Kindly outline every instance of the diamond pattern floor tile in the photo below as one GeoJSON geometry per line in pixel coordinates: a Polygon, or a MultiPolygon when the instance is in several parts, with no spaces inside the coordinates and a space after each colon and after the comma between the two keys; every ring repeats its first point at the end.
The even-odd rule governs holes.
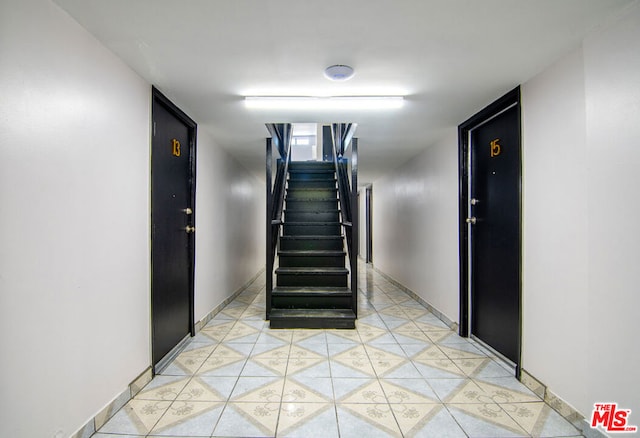
{"type": "Polygon", "coordinates": [[[391,407],[404,437],[433,437],[466,438],[467,436],[443,405],[431,403],[422,403],[416,404],[404,403],[402,404],[391,404],[391,407]]]}
{"type": "Polygon", "coordinates": [[[335,411],[335,406],[331,403],[283,403],[281,407],[277,432],[278,437],[292,437],[306,438],[315,436],[325,438],[338,438],[339,436],[337,419],[335,411]]]}
{"type": "Polygon", "coordinates": [[[365,379],[351,378],[334,378],[333,382],[336,401],[340,403],[353,403],[370,404],[383,403],[387,402],[386,396],[378,380],[374,378],[365,379]]]}
{"type": "Polygon", "coordinates": [[[251,402],[274,403],[280,403],[282,397],[284,382],[284,378],[266,377],[240,377],[231,395],[231,400],[238,402],[251,402]]]}
{"type": "Polygon", "coordinates": [[[139,400],[134,399],[130,401],[111,418],[99,431],[103,433],[117,433],[137,435],[145,435],[149,433],[165,412],[169,409],[171,402],[167,401],[139,400]]]}
{"type": "Polygon", "coordinates": [[[216,426],[212,436],[215,437],[256,437],[275,436],[280,407],[280,403],[238,402],[228,402],[216,426]]]}
{"type": "Polygon", "coordinates": [[[184,387],[188,383],[189,378],[182,376],[166,376],[160,375],[155,378],[136,395],[134,399],[145,400],[165,400],[172,401],[176,399],[184,387]]]}
{"type": "Polygon", "coordinates": [[[241,377],[246,376],[284,376],[286,373],[288,360],[285,358],[274,358],[258,356],[259,357],[253,357],[247,361],[241,373],[241,377]]]}
{"type": "Polygon", "coordinates": [[[340,432],[340,436],[346,438],[360,438],[365,437],[369,438],[382,437],[401,437],[402,435],[390,405],[385,403],[375,404],[363,404],[356,403],[352,404],[337,404],[337,413],[340,432]]]}
{"type": "Polygon", "coordinates": [[[214,402],[190,401],[174,401],[166,412],[151,431],[151,434],[158,436],[203,437],[208,437],[212,435],[216,423],[224,407],[224,403],[214,402]]]}
{"type": "Polygon", "coordinates": [[[572,437],[578,435],[579,431],[556,412],[543,402],[530,402],[528,403],[519,403],[507,404],[500,406],[528,433],[534,437],[572,437]]]}
{"type": "Polygon", "coordinates": [[[196,376],[190,380],[178,396],[176,400],[201,401],[227,401],[238,379],[237,377],[210,377],[196,376]]]}
{"type": "Polygon", "coordinates": [[[282,399],[283,403],[325,403],[334,401],[332,382],[331,378],[287,378],[284,387],[282,399]]]}
{"type": "Polygon", "coordinates": [[[382,379],[380,382],[388,402],[392,404],[413,404],[436,403],[439,401],[436,395],[428,384],[425,379],[382,379]]]}
{"type": "Polygon", "coordinates": [[[265,305],[264,274],[207,323],[175,359],[94,434],[94,438],[277,437],[367,438],[372,437],[577,437],[581,432],[513,377],[513,371],[476,343],[461,337],[412,297],[368,266],[362,265],[360,274],[359,315],[355,330],[270,330],[264,319],[265,305]]]}
{"type": "Polygon", "coordinates": [[[476,404],[470,403],[465,404],[452,404],[446,405],[452,415],[460,425],[469,437],[525,437],[529,436],[499,405],[492,403],[480,403],[476,404]]]}

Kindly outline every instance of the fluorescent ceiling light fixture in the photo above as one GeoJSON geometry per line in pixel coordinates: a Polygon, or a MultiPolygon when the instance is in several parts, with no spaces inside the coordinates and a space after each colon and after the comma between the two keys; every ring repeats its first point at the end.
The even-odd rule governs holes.
{"type": "Polygon", "coordinates": [[[397,109],[403,106],[404,100],[403,96],[344,96],[322,97],[292,96],[246,96],[245,103],[247,108],[258,109],[293,110],[364,110],[397,109]]]}

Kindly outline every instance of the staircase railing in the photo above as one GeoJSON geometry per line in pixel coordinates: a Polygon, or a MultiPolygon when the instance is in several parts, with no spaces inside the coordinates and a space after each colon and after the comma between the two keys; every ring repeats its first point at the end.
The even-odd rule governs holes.
{"type": "Polygon", "coordinates": [[[352,297],[352,308],[357,317],[357,262],[359,229],[358,228],[358,205],[357,182],[358,158],[358,139],[353,137],[357,124],[333,124],[331,128],[331,136],[333,148],[333,160],[337,178],[339,199],[341,215],[341,223],[345,236],[350,264],[350,273],[352,297]],[[350,144],[351,146],[351,163],[345,155],[350,144]],[[351,171],[349,179],[349,166],[351,171]]]}
{"type": "Polygon", "coordinates": [[[289,164],[291,160],[291,146],[292,128],[291,124],[266,124],[272,138],[266,138],[266,199],[267,203],[266,210],[266,301],[266,319],[270,319],[271,307],[271,296],[273,289],[273,273],[281,226],[283,222],[284,201],[286,192],[286,184],[289,164]],[[276,171],[275,180],[272,185],[273,167],[273,148],[274,142],[280,157],[276,161],[276,171]]]}

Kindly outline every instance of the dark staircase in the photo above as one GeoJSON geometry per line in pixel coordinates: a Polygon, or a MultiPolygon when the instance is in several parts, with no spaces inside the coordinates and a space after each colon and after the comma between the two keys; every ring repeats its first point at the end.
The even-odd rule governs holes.
{"type": "Polygon", "coordinates": [[[289,162],[283,223],[278,252],[279,267],[275,271],[277,280],[271,294],[271,310],[269,316],[271,328],[355,328],[356,316],[353,309],[352,292],[348,286],[349,270],[345,267],[346,256],[334,162],[289,162]]]}

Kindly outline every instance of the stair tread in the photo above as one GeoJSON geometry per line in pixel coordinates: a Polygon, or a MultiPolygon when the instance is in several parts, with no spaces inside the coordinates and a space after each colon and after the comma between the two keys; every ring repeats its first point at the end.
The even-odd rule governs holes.
{"type": "Polygon", "coordinates": [[[309,225],[309,226],[316,225],[338,225],[341,223],[338,221],[316,221],[318,222],[310,221],[285,221],[284,224],[287,225],[300,225],[304,226],[309,225]]]}
{"type": "Polygon", "coordinates": [[[342,295],[344,294],[351,295],[351,290],[347,287],[322,287],[300,286],[278,286],[273,288],[272,294],[281,295],[293,295],[297,294],[312,295],[342,295]]]}
{"type": "Polygon", "coordinates": [[[333,178],[317,179],[313,180],[303,179],[290,179],[286,182],[288,183],[287,187],[292,188],[320,188],[329,189],[336,188],[337,179],[333,178]]]}
{"type": "Polygon", "coordinates": [[[291,201],[297,202],[301,201],[308,202],[319,202],[336,201],[338,197],[322,198],[301,198],[295,197],[297,198],[291,198],[285,197],[285,201],[288,202],[293,202],[291,201]]]}
{"type": "Polygon", "coordinates": [[[314,217],[311,215],[318,215],[329,214],[334,215],[341,212],[339,209],[325,210],[304,210],[286,209],[283,211],[291,216],[300,215],[306,216],[307,215],[314,217]]]}
{"type": "Polygon", "coordinates": [[[346,268],[336,267],[280,267],[276,269],[276,274],[280,273],[285,274],[322,274],[337,275],[346,274],[349,272],[346,268]]]}
{"type": "Polygon", "coordinates": [[[335,213],[341,211],[337,208],[333,208],[328,210],[327,209],[321,210],[307,210],[303,211],[297,210],[290,210],[292,209],[287,210],[286,207],[284,210],[285,214],[288,210],[289,213],[295,213],[316,214],[331,213],[335,213]]]}
{"type": "Polygon", "coordinates": [[[287,190],[290,191],[337,191],[337,187],[328,187],[324,188],[314,187],[288,187],[287,190]]]}
{"type": "Polygon", "coordinates": [[[280,237],[280,239],[293,240],[335,240],[342,239],[345,237],[342,235],[333,235],[329,236],[325,235],[301,235],[303,236],[295,235],[285,235],[280,237]]]}
{"type": "Polygon", "coordinates": [[[295,166],[291,167],[290,165],[289,170],[289,172],[296,173],[335,173],[335,168],[321,167],[316,168],[312,167],[301,167],[295,166]]]}
{"type": "Polygon", "coordinates": [[[337,256],[346,255],[346,251],[336,250],[281,250],[277,252],[280,255],[291,256],[289,255],[296,256],[312,255],[327,256],[337,256]]]}
{"type": "Polygon", "coordinates": [[[270,327],[274,329],[289,329],[294,328],[317,329],[355,329],[356,314],[351,310],[347,309],[272,309],[270,316],[270,327]]]}

